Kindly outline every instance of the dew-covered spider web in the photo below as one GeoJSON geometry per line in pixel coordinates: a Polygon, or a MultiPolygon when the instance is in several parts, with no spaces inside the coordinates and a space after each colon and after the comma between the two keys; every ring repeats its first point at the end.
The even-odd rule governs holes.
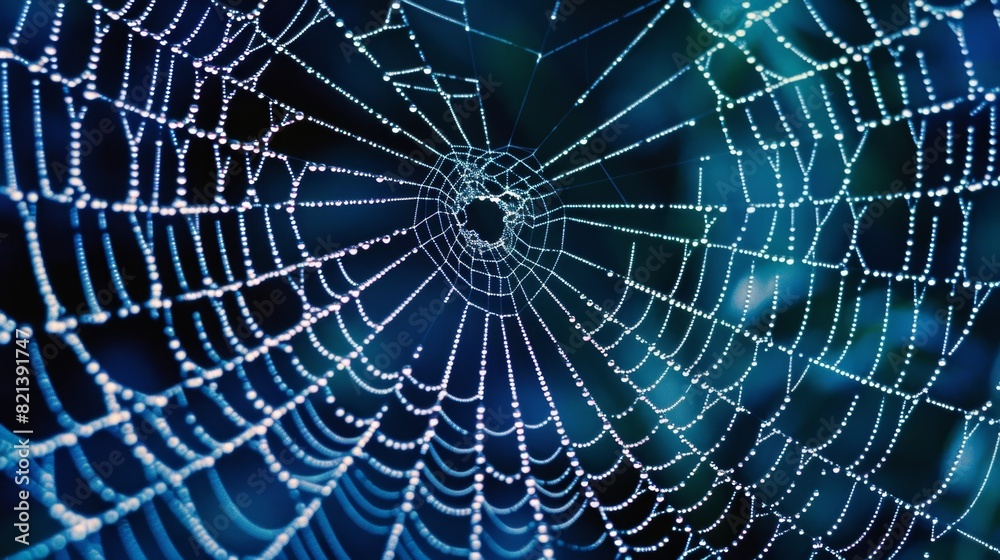
{"type": "Polygon", "coordinates": [[[3,552],[14,557],[101,558],[1000,558],[998,363],[1000,208],[997,173],[1000,8],[995,1],[727,0],[681,1],[283,0],[10,0],[3,6],[0,79],[2,142],[0,339],[9,355],[30,331],[31,420],[4,417],[3,492],[30,491],[30,546],[4,539],[3,552]],[[30,481],[18,482],[17,430],[30,429],[30,481]]]}

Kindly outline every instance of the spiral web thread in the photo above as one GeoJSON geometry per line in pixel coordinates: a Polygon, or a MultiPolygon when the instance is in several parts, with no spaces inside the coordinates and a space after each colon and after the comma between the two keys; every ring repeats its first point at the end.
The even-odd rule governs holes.
{"type": "MultiPolygon", "coordinates": [[[[2,59],[4,205],[42,311],[33,324],[4,308],[0,338],[10,346],[16,328],[31,328],[34,374],[55,430],[32,443],[32,494],[54,524],[14,557],[127,552],[131,557],[346,557],[360,540],[371,557],[724,556],[798,550],[801,557],[884,557],[949,538],[985,555],[1000,555],[987,520],[997,505],[995,383],[956,375],[966,341],[996,285],[981,234],[996,186],[997,84],[975,50],[999,34],[996,5],[981,1],[940,8],[925,2],[903,5],[904,21],[887,28],[889,8],[851,0],[836,13],[806,0],[731,4],[725,26],[689,3],[655,1],[612,16],[577,35],[528,47],[478,25],[464,2],[394,2],[367,32],[325,0],[239,9],[200,1],[24,3],[2,59]],[[435,41],[413,18],[521,52],[542,72],[548,61],[609,29],[628,29],[628,39],[572,99],[550,133],[527,148],[495,131],[481,74],[454,74],[424,49],[435,41]],[[614,109],[592,101],[606,87],[631,80],[629,63],[666,25],[690,18],[710,41],[681,60],[645,67],[654,85],[614,109]],[[955,426],[937,479],[909,486],[881,473],[914,450],[911,426],[940,421],[955,426]],[[170,353],[169,372],[145,383],[104,352],[115,333],[152,324],[170,353]],[[696,156],[668,162],[686,182],[631,190],[613,165],[689,141],[696,156]],[[305,128],[338,146],[411,166],[407,177],[278,145],[305,128]],[[885,138],[905,138],[915,177],[899,189],[867,179],[865,162],[886,150],[885,138]],[[380,77],[384,90],[351,91],[349,75],[328,68],[302,42],[324,35],[353,49],[349,69],[380,77]],[[501,204],[506,221],[499,241],[486,242],[458,214],[473,199],[501,204]],[[356,122],[282,97],[273,76],[290,68],[305,89],[357,117],[356,122]],[[613,141],[606,133],[653,106],[678,99],[696,83],[706,105],[636,119],[613,141]],[[827,433],[787,419],[810,417],[808,392],[823,389],[837,402],[827,433]],[[97,412],[79,412],[58,377],[83,379],[97,412]],[[71,484],[76,472],[103,505],[80,510],[71,484]],[[98,468],[108,449],[121,449],[124,465],[112,476],[98,468]],[[115,150],[127,162],[117,180],[96,155],[115,150]],[[736,65],[754,77],[735,87],[718,69],[736,65]],[[94,140],[95,114],[112,118],[105,144],[94,140]],[[584,160],[572,156],[600,137],[608,149],[584,160]],[[560,135],[582,112],[600,116],[591,125],[560,135]],[[242,482],[266,487],[274,512],[242,482]],[[206,195],[194,186],[205,171],[214,179],[206,195]],[[607,239],[611,250],[586,250],[592,239],[607,239]],[[332,230],[336,243],[315,243],[332,230]]],[[[12,479],[17,461],[9,446],[1,464],[12,479]]],[[[553,5],[551,30],[565,23],[553,5]]]]}

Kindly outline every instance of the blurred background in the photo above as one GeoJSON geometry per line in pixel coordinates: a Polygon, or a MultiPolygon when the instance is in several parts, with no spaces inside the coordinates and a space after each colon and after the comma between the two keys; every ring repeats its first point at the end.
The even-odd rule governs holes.
{"type": "MultiPolygon", "coordinates": [[[[3,178],[0,193],[0,341],[13,361],[17,328],[31,330],[31,477],[27,487],[16,481],[17,415],[4,415],[1,493],[12,508],[21,489],[31,490],[31,548],[5,538],[4,556],[77,558],[322,557],[991,558],[1000,556],[997,401],[1000,384],[994,289],[1000,281],[997,170],[998,16],[991,2],[751,2],[449,1],[8,1],[0,12],[3,178]],[[503,200],[504,231],[492,246],[475,241],[498,227],[464,204],[481,191],[503,200]]],[[[14,399],[13,373],[1,388],[8,403],[14,399]]]]}

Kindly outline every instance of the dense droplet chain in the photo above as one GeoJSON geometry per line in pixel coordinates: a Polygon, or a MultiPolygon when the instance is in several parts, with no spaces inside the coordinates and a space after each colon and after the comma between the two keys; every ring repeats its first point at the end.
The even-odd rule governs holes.
{"type": "MultiPolygon", "coordinates": [[[[684,517],[705,507],[714,492],[754,500],[755,514],[734,542],[745,540],[752,521],[770,515],[798,533],[797,517],[752,496],[768,479],[743,480],[712,461],[730,427],[722,425],[718,443],[699,447],[687,434],[706,425],[712,406],[750,417],[761,426],[754,450],[770,438],[784,439],[784,450],[803,446],[778,428],[779,419],[805,376],[845,378],[857,393],[828,442],[802,449],[796,475],[814,461],[824,464],[824,474],[853,480],[845,510],[855,492],[872,492],[898,510],[911,504],[868,481],[888,462],[908,417],[920,403],[964,416],[965,430],[941,488],[916,508],[919,517],[937,522],[924,508],[944,492],[976,432],[996,433],[990,402],[969,410],[930,396],[998,281],[977,277],[969,266],[975,192],[996,188],[996,92],[980,85],[961,23],[963,11],[915,3],[916,23],[893,33],[884,33],[866,3],[857,4],[876,40],[854,46],[835,33],[808,1],[802,3],[841,56],[824,62],[811,59],[770,18],[794,3],[781,0],[759,11],[746,11],[733,32],[715,28],[689,4],[648,6],[628,16],[649,20],[575,101],[573,111],[587,104],[599,85],[614,78],[639,44],[676,10],[689,9],[714,44],[544,163],[530,157],[474,159],[471,153],[501,154],[490,146],[470,147],[473,125],[490,141],[486,113],[477,103],[478,123],[461,123],[453,140],[438,126],[417,93],[445,100],[457,122],[451,100],[484,98],[479,79],[434,71],[406,14],[414,9],[489,40],[511,42],[471,26],[464,3],[461,21],[406,3],[394,2],[373,30],[356,34],[325,5],[312,16],[302,4],[291,19],[309,19],[297,35],[269,35],[259,24],[264,2],[245,14],[228,9],[219,50],[198,59],[185,50],[213,12],[207,8],[194,35],[173,37],[188,3],[162,32],[144,28],[155,2],[133,18],[133,1],[116,11],[94,3],[96,33],[87,70],[75,78],[61,73],[57,47],[66,6],[58,5],[43,57],[29,61],[8,48],[0,50],[8,184],[2,193],[16,204],[46,315],[45,330],[65,341],[102,393],[108,413],[84,424],[73,420],[41,367],[38,382],[65,433],[32,446],[33,456],[48,456],[66,447],[95,492],[117,505],[101,515],[78,515],[60,501],[52,474],[41,475],[42,502],[66,529],[40,546],[57,551],[143,509],[157,534],[166,534],[150,504],[157,496],[175,496],[171,509],[211,555],[229,555],[200,514],[186,482],[196,472],[207,472],[213,492],[226,507],[236,507],[215,465],[240,447],[252,449],[299,504],[288,525],[263,532],[270,543],[261,556],[275,557],[305,532],[335,542],[322,508],[324,500],[368,499],[372,490],[399,497],[399,510],[385,510],[386,559],[419,546],[477,558],[489,553],[553,557],[563,548],[587,550],[609,540],[620,553],[657,551],[673,538],[721,556],[696,535],[713,529],[692,527],[684,517]],[[672,139],[716,115],[726,145],[698,159],[698,195],[693,203],[605,202],[561,205],[547,184],[672,139]],[[975,128],[947,120],[944,184],[926,184],[921,153],[913,189],[869,195],[852,194],[858,157],[871,131],[905,121],[919,149],[926,141],[928,116],[955,111],[962,103],[990,109],[986,175],[976,176],[975,128]],[[439,159],[436,167],[383,145],[371,136],[323,122],[258,90],[257,77],[240,82],[231,76],[251,52],[220,68],[212,60],[250,29],[260,46],[295,63],[319,84],[439,159]],[[83,104],[69,94],[64,102],[71,117],[68,187],[57,193],[43,173],[37,192],[20,185],[11,153],[9,67],[14,63],[32,72],[34,147],[38,161],[46,160],[40,92],[46,76],[68,91],[82,91],[83,104]],[[75,332],[83,324],[97,325],[146,313],[164,319],[170,349],[185,379],[159,394],[143,394],[113,380],[75,332]],[[298,35],[333,25],[390,84],[402,103],[445,142],[444,150],[421,139],[306,62],[295,50],[298,35]],[[717,111],[662,128],[549,178],[543,173],[689,74],[699,74],[716,97],[717,111]],[[298,161],[269,147],[274,134],[305,120],[429,172],[434,180],[401,180],[317,161],[298,161]],[[446,367],[435,381],[418,380],[425,339],[396,367],[379,366],[376,346],[444,278],[443,306],[462,305],[458,325],[437,326],[452,345],[446,367]],[[302,211],[416,206],[439,203],[442,210],[356,244],[315,256],[300,229],[302,211]],[[103,103],[122,115],[129,148],[128,187],[121,200],[101,199],[81,180],[84,110],[103,103]],[[38,205],[50,202],[68,206],[87,312],[74,314],[60,299],[49,278],[39,233],[38,205]],[[506,229],[499,245],[480,242],[456,222],[424,236],[424,228],[472,198],[460,185],[492,181],[536,206],[505,205],[506,229]],[[925,289],[972,290],[967,318],[948,307],[939,359],[926,386],[915,392],[908,386],[925,289]],[[877,361],[866,372],[841,365],[868,326],[880,329],[876,356],[890,352],[891,296],[898,285],[912,286],[913,304],[902,367],[891,383],[879,376],[877,361]],[[906,202],[906,249],[900,270],[877,270],[866,262],[860,244],[864,208],[897,200],[906,202]],[[154,482],[133,496],[119,493],[96,477],[78,442],[100,431],[117,434],[154,482]],[[968,94],[942,101],[925,53],[913,45],[932,20],[949,22],[963,60],[968,94]],[[563,505],[595,510],[606,527],[591,543],[570,543],[559,537],[560,520],[538,498],[564,479],[547,479],[534,467],[559,461],[573,482],[554,495],[563,505]],[[636,398],[622,410],[605,410],[558,334],[566,324],[636,398]],[[655,239],[681,253],[679,276],[695,274],[692,297],[637,278],[636,244],[655,239]],[[175,432],[161,411],[188,391],[200,391],[217,404],[238,435],[216,440],[191,411],[192,440],[175,432]],[[303,307],[296,323],[274,334],[253,316],[247,289],[286,280],[303,307]],[[307,173],[399,184],[406,195],[301,201],[299,189],[307,173]],[[767,354],[789,360],[784,402],[776,412],[750,410],[740,390],[767,354]],[[134,300],[120,272],[107,218],[127,215],[152,289],[146,301],[134,300]],[[845,204],[854,212],[849,248],[841,261],[823,262],[815,251],[824,240],[801,217],[845,204]],[[602,428],[583,442],[569,438],[548,380],[567,375],[602,428]],[[253,142],[229,138],[223,130],[237,89],[267,101],[273,124],[253,142]],[[184,165],[190,138],[211,140],[217,178],[214,198],[192,205],[184,165]],[[854,412],[862,394],[881,398],[865,447],[851,463],[835,463],[822,452],[857,422],[854,412]],[[203,315],[194,314],[198,344],[212,364],[198,363],[177,330],[180,306],[207,300],[236,356],[229,359],[208,335],[203,315]],[[567,229],[632,238],[627,269],[576,254],[565,243],[567,229]],[[735,98],[725,94],[712,69],[713,56],[734,48],[764,81],[764,88],[735,98]],[[434,253],[437,270],[408,284],[385,315],[374,315],[366,299],[371,288],[390,281],[389,273],[434,253]],[[95,88],[104,38],[115,24],[130,33],[122,85],[114,94],[95,88]],[[819,140],[836,141],[845,174],[841,190],[821,200],[809,191],[819,140]],[[944,229],[938,213],[942,201],[957,201],[961,212],[957,265],[947,277],[934,276],[931,266],[944,229]],[[798,334],[786,345],[774,340],[783,289],[798,271],[809,278],[798,334]],[[779,110],[780,136],[774,140],[751,106],[792,88],[809,131],[801,135],[779,110]],[[830,272],[837,291],[830,331],[821,348],[803,347],[817,288],[830,272]],[[785,77],[753,56],[746,39],[749,32],[766,32],[810,69],[785,77]],[[83,220],[95,215],[117,307],[104,305],[91,277],[83,220]],[[531,512],[523,550],[499,550],[484,528],[523,506],[531,512]],[[166,117],[175,71],[183,63],[200,70],[191,109],[179,122],[166,117]],[[422,522],[417,500],[469,526],[468,548],[453,547],[422,522]],[[284,164],[292,190],[285,201],[262,203],[254,186],[264,161],[284,164]],[[461,341],[477,336],[483,329],[476,393],[454,394],[453,377],[469,369],[456,358],[461,341]],[[697,215],[700,232],[682,235],[622,225],[618,212],[634,217],[697,215]],[[141,78],[132,45],[155,40],[154,79],[145,102],[133,103],[126,90],[141,78]],[[194,126],[208,75],[225,83],[221,120],[214,130],[194,126]],[[878,48],[891,54],[904,109],[891,114],[871,58],[878,48]],[[603,503],[598,484],[624,465],[639,471],[640,485],[619,504],[603,503]],[[404,35],[422,64],[398,68],[366,47],[395,33],[404,35]],[[498,373],[507,381],[511,417],[506,425],[490,427],[485,379],[498,373]],[[713,186],[702,173],[734,158],[739,196],[723,203],[708,202],[713,186]],[[592,269],[625,287],[608,305],[576,283],[570,263],[592,269]],[[658,464],[643,464],[636,450],[655,441],[661,428],[689,450],[658,464]],[[358,417],[330,387],[339,375],[383,406],[358,417]],[[381,422],[394,401],[426,429],[410,440],[391,435],[381,422]],[[677,509],[671,497],[694,480],[698,468],[681,464],[690,455],[715,478],[699,499],[677,509]],[[708,344],[684,361],[680,348],[697,343],[696,321],[727,334],[724,354],[710,357],[708,344]],[[575,453],[610,441],[621,454],[605,472],[588,472],[575,453]],[[139,141],[157,133],[153,195],[143,201],[139,141]],[[633,526],[617,527],[608,515],[634,506],[645,491],[657,495],[655,509],[633,526]],[[136,433],[144,421],[183,459],[183,467],[171,469],[136,433]],[[519,468],[511,473],[490,462],[484,449],[503,438],[513,438],[519,468]],[[733,380],[715,380],[727,355],[746,341],[752,346],[747,368],[733,380]],[[229,200],[223,174],[241,158],[251,185],[243,200],[229,200]],[[661,515],[676,519],[671,533],[652,546],[627,544],[661,515]],[[270,247],[268,264],[251,259],[250,217],[260,214],[270,247]],[[638,438],[624,436],[619,426],[645,406],[660,419],[638,438]],[[546,419],[530,424],[517,395],[540,389],[548,408],[546,419]],[[486,476],[522,496],[515,508],[497,508],[484,491],[486,476]],[[373,273],[353,277],[350,268],[385,247],[400,250],[373,273]],[[553,427],[562,447],[549,457],[532,457],[528,443],[553,427]],[[185,216],[167,226],[168,261],[158,260],[150,230],[155,220],[185,216]],[[235,377],[258,418],[238,412],[219,382],[235,377]],[[821,107],[809,107],[802,89],[823,72],[834,75],[838,88],[820,85],[821,107]],[[403,471],[381,463],[379,449],[412,452],[416,462],[403,471]],[[732,132],[732,119],[745,119],[766,166],[732,132]],[[260,366],[280,393],[276,401],[266,399],[247,369],[260,366]],[[476,405],[472,426],[449,417],[445,402],[476,405]],[[650,475],[690,467],[685,480],[672,487],[657,487],[650,475]],[[442,466],[438,448],[471,459],[472,472],[442,466]],[[444,491],[429,479],[434,463],[465,487],[444,491]],[[400,490],[363,477],[359,463],[405,484],[400,490]],[[181,162],[173,182],[161,167],[163,149],[172,148],[181,162]],[[312,301],[303,278],[314,273],[330,302],[312,301]],[[659,398],[678,379],[691,389],[666,407],[659,398]],[[319,368],[295,354],[301,338],[326,362],[319,368]],[[932,240],[922,248],[916,230],[924,213],[931,214],[932,240]],[[224,277],[214,277],[205,246],[219,246],[224,277]],[[511,347],[523,343],[534,370],[514,366],[511,347]],[[878,117],[866,119],[857,100],[862,93],[874,96],[878,117]],[[861,311],[872,293],[885,296],[875,321],[861,311]],[[433,395],[433,405],[419,405],[403,394],[406,386],[433,395]],[[907,83],[904,60],[912,52],[920,72],[919,83],[907,83]],[[721,283],[707,273],[709,258],[727,259],[721,283]],[[239,223],[239,240],[225,238],[220,220],[230,217],[239,223]],[[619,310],[635,296],[642,312],[625,323],[619,310]],[[441,439],[442,425],[471,439],[456,446],[441,439]],[[278,240],[291,235],[299,253],[294,258],[278,251],[278,240]],[[469,497],[467,508],[447,506],[436,493],[469,497]],[[672,415],[681,402],[697,411],[681,424],[672,415]],[[328,406],[341,424],[320,422],[316,406],[328,406]],[[323,475],[298,474],[282,452],[323,475]],[[758,246],[748,244],[763,216],[766,239],[758,246]],[[718,234],[731,221],[740,226],[735,242],[718,234]],[[182,291],[165,295],[165,275],[174,275],[182,291]],[[348,344],[347,353],[329,337],[328,322],[348,344]],[[538,356],[555,355],[562,368],[541,367],[538,356]],[[769,169],[770,192],[758,186],[760,168],[769,169]],[[239,313],[229,314],[220,301],[232,294],[239,313]],[[545,233],[528,241],[516,235],[517,228],[545,233]],[[541,309],[541,300],[562,312],[557,321],[541,309]],[[454,79],[475,87],[474,95],[451,87],[454,79]],[[888,444],[875,442],[880,429],[893,429],[888,444]],[[580,310],[592,310],[596,322],[586,327],[580,310]],[[526,324],[543,329],[546,338],[532,338],[526,324]],[[643,383],[638,379],[650,367],[662,371],[643,383]],[[143,118],[135,129],[124,120],[126,113],[143,118]],[[796,357],[809,364],[805,371],[792,371],[796,357]],[[542,263],[537,256],[551,253],[561,259],[542,263]],[[302,430],[306,416],[320,431],[302,430]],[[629,356],[625,342],[644,350],[629,356]],[[411,84],[425,76],[434,87],[411,84]],[[801,178],[803,195],[790,191],[801,178]],[[478,274],[465,281],[463,266],[478,274]],[[294,364],[284,370],[275,355],[294,364]],[[500,160],[503,173],[487,170],[500,160]]],[[[994,553],[997,547],[954,524],[934,529],[955,532],[994,553]]],[[[584,38],[580,36],[550,51],[526,49],[540,60],[584,38]]],[[[812,535],[815,548],[840,554],[822,535],[812,535]]],[[[811,509],[823,490],[812,490],[799,513],[811,509]]],[[[25,8],[14,32],[19,35],[28,21],[25,8]]],[[[739,466],[757,460],[752,449],[739,466]]]]}

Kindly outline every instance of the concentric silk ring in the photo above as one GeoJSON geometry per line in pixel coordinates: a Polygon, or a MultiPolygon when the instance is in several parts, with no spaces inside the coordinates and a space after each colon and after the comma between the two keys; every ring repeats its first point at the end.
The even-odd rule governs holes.
{"type": "Polygon", "coordinates": [[[529,152],[513,148],[497,151],[463,147],[439,158],[422,182],[413,227],[423,250],[467,302],[483,310],[503,317],[515,314],[537,295],[553,272],[562,252],[566,226],[559,196],[549,180],[536,170],[538,163],[529,152]],[[503,215],[503,230],[498,240],[489,242],[462,220],[467,205],[476,200],[485,200],[497,205],[503,215]]]}

